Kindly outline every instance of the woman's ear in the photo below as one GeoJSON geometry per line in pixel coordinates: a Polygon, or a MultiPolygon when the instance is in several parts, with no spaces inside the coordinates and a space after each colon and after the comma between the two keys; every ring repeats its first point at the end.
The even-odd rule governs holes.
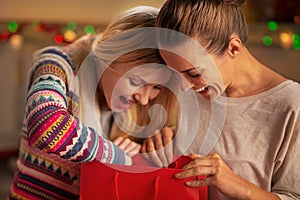
{"type": "Polygon", "coordinates": [[[237,37],[232,37],[229,42],[228,48],[228,52],[229,54],[232,58],[236,57],[237,54],[241,51],[242,47],[243,44],[242,44],[241,40],[237,37]]]}

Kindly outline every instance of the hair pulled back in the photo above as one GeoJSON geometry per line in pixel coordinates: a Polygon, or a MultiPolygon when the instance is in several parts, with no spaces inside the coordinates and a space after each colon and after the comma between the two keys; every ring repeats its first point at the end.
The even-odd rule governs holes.
{"type": "MultiPolygon", "coordinates": [[[[170,29],[180,32],[196,40],[205,48],[208,53],[215,53],[221,56],[227,48],[231,37],[234,35],[240,38],[243,43],[246,42],[248,34],[248,29],[245,16],[242,8],[245,3],[245,0],[167,0],[161,9],[157,17],[156,26],[158,27],[170,29]]],[[[169,42],[173,39],[169,37],[169,41],[164,41],[165,43],[169,42]]]]}

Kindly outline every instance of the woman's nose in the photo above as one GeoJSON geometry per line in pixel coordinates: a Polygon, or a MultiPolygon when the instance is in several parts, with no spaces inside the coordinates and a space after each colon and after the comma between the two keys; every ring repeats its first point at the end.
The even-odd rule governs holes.
{"type": "Polygon", "coordinates": [[[149,101],[157,97],[160,91],[159,89],[155,89],[154,86],[143,86],[139,88],[135,91],[135,92],[133,96],[134,98],[139,104],[143,105],[147,105],[149,101]]]}

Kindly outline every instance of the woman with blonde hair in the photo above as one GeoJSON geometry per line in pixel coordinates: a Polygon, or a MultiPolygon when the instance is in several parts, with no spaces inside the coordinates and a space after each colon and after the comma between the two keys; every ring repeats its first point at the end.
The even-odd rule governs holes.
{"type": "Polygon", "coordinates": [[[28,89],[25,107],[25,112],[16,171],[11,188],[10,199],[79,199],[80,177],[80,162],[98,161],[106,163],[131,165],[132,161],[131,157],[140,151],[141,144],[125,138],[118,132],[111,137],[112,112],[119,114],[131,108],[136,117],[130,118],[122,118],[121,123],[131,120],[137,123],[147,119],[139,118],[140,113],[146,112],[143,107],[147,108],[147,104],[158,96],[162,89],[163,85],[167,83],[172,75],[171,71],[162,67],[163,61],[160,57],[150,30],[154,25],[158,9],[151,7],[144,6],[132,8],[124,12],[108,25],[104,32],[98,35],[86,35],[71,44],[61,47],[49,46],[35,53],[32,67],[29,74],[28,89]],[[110,141],[107,137],[113,138],[114,143],[110,141]],[[139,109],[134,107],[140,105],[139,109]]]}

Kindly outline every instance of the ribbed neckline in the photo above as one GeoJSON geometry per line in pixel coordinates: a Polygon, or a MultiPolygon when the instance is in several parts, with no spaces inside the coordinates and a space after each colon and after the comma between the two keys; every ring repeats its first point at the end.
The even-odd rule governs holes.
{"type": "Polygon", "coordinates": [[[294,81],[289,79],[285,81],[265,91],[258,94],[245,97],[235,98],[231,97],[221,96],[215,101],[219,103],[226,101],[227,104],[236,104],[243,103],[251,101],[258,99],[261,99],[268,96],[272,95],[278,91],[279,91],[284,88],[292,84],[297,83],[294,81]]]}

